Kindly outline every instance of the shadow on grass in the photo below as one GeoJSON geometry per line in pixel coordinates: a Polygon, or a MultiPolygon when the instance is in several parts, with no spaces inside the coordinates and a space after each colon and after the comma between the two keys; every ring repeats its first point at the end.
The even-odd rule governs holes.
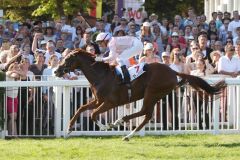
{"type": "Polygon", "coordinates": [[[231,148],[240,147],[240,143],[233,143],[221,144],[215,143],[213,144],[206,144],[205,146],[210,148],[211,147],[222,147],[231,148]]]}

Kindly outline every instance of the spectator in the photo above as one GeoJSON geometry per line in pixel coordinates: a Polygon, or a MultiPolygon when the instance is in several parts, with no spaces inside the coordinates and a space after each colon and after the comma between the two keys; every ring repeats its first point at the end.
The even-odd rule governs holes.
{"type": "Polygon", "coordinates": [[[7,62],[7,57],[10,53],[9,52],[11,51],[4,50],[6,51],[2,51],[0,55],[0,69],[1,71],[5,71],[9,69],[7,68],[14,62],[21,57],[21,53],[19,53],[13,57],[7,62]]]}
{"type": "Polygon", "coordinates": [[[223,24],[223,12],[219,11],[218,10],[217,16],[216,25],[217,29],[219,29],[223,24]]]}
{"type": "MultiPolygon", "coordinates": [[[[99,46],[94,42],[93,42],[91,38],[92,32],[90,32],[86,30],[84,34],[83,35],[84,47],[83,45],[82,49],[86,49],[86,46],[89,45],[93,45],[95,49],[95,53],[99,55],[100,53],[101,55],[101,52],[99,46]]],[[[102,51],[104,51],[103,47],[104,48],[103,46],[102,51]]],[[[105,53],[107,50],[106,48],[106,50],[105,53]]]]}
{"type": "Polygon", "coordinates": [[[56,42],[56,35],[54,33],[54,28],[50,26],[47,26],[45,30],[45,32],[43,36],[45,41],[53,40],[51,41],[56,42]]]}
{"type": "Polygon", "coordinates": [[[220,51],[217,50],[210,53],[210,54],[212,61],[212,63],[211,64],[214,69],[214,72],[212,73],[217,74],[218,70],[218,65],[220,57],[223,55],[220,51]]]}
{"type": "MultiPolygon", "coordinates": [[[[43,101],[44,105],[43,110],[43,127],[46,131],[48,128],[47,129],[49,122],[49,128],[51,133],[53,133],[54,129],[54,102],[53,87],[44,87],[43,90],[43,101]]],[[[55,55],[51,55],[49,59],[48,66],[48,67],[43,70],[43,81],[47,81],[51,80],[52,76],[54,76],[54,71],[58,64],[58,57],[55,55]]]]}
{"type": "MultiPolygon", "coordinates": [[[[10,48],[10,49],[7,56],[7,62],[10,62],[12,58],[21,53],[20,51],[19,53],[20,50],[18,46],[16,45],[12,45],[10,48]]],[[[18,58],[17,61],[20,61],[18,58]]]]}
{"type": "Polygon", "coordinates": [[[174,48],[179,48],[181,52],[181,54],[185,54],[186,50],[186,45],[185,40],[181,42],[180,43],[180,38],[178,33],[177,32],[173,32],[172,36],[171,37],[170,39],[169,37],[169,44],[167,46],[166,50],[167,52],[171,52],[174,48]]]}
{"type": "Polygon", "coordinates": [[[169,67],[170,63],[170,54],[167,52],[163,52],[162,55],[162,63],[168,65],[169,67]]]}
{"type": "Polygon", "coordinates": [[[226,11],[224,13],[224,19],[231,19],[231,13],[226,11]]]}
{"type": "Polygon", "coordinates": [[[233,45],[236,46],[236,43],[239,39],[240,41],[240,26],[236,28],[236,36],[237,37],[233,38],[233,45]]]}
{"type": "Polygon", "coordinates": [[[239,39],[236,43],[235,48],[236,53],[235,57],[237,57],[240,61],[240,41],[239,39]]]}
{"type": "Polygon", "coordinates": [[[192,27],[190,25],[186,25],[188,26],[185,26],[184,31],[184,37],[187,42],[189,38],[189,37],[193,37],[192,34],[191,29],[192,31],[192,27]]]}
{"type": "Polygon", "coordinates": [[[57,52],[61,54],[63,53],[66,48],[64,47],[64,43],[62,39],[57,39],[56,44],[56,49],[55,47],[56,52],[57,52]]]}
{"type": "Polygon", "coordinates": [[[157,50],[158,51],[157,54],[160,58],[161,56],[161,55],[164,50],[165,45],[163,43],[163,37],[160,27],[157,23],[153,23],[155,24],[152,24],[153,30],[153,35],[154,39],[153,42],[156,43],[157,47],[158,47],[157,50]]]}
{"type": "Polygon", "coordinates": [[[103,15],[102,18],[104,28],[104,32],[112,33],[111,32],[111,25],[112,24],[108,23],[108,19],[107,15],[103,15]]]}
{"type": "Polygon", "coordinates": [[[32,63],[33,65],[34,58],[33,54],[32,56],[31,48],[30,44],[26,44],[24,45],[23,46],[23,51],[21,52],[22,56],[22,58],[28,58],[31,65],[32,63]]]}
{"type": "Polygon", "coordinates": [[[82,30],[81,26],[77,26],[76,31],[76,35],[73,41],[74,45],[74,48],[82,48],[84,45],[83,35],[84,33],[83,28],[82,30]]]}
{"type": "Polygon", "coordinates": [[[209,26],[206,22],[206,16],[204,14],[200,16],[201,18],[201,23],[200,24],[204,30],[208,30],[209,28],[209,26]]]}
{"type": "Polygon", "coordinates": [[[46,66],[48,65],[44,64],[45,59],[44,57],[44,53],[39,50],[36,50],[35,57],[36,62],[34,64],[30,65],[30,69],[29,70],[35,75],[35,79],[33,79],[39,81],[41,80],[41,76],[43,72],[44,69],[48,67],[46,66]]]}
{"type": "MultiPolygon", "coordinates": [[[[17,121],[18,105],[18,87],[8,87],[6,92],[7,98],[7,105],[8,123],[8,135],[11,135],[16,136],[17,134],[17,124],[16,119],[17,121]]],[[[18,63],[12,63],[9,67],[8,71],[6,73],[6,81],[14,81],[19,80],[22,75],[22,73],[19,67],[18,63]]]]}
{"type": "Polygon", "coordinates": [[[192,41],[189,46],[189,47],[186,59],[186,63],[191,63],[195,61],[195,59],[193,57],[193,53],[195,50],[199,50],[200,49],[198,43],[196,41],[192,41]]]}
{"type": "MultiPolygon", "coordinates": [[[[46,54],[44,54],[45,58],[45,64],[47,64],[49,59],[51,55],[56,55],[60,61],[61,57],[61,54],[55,51],[55,44],[54,42],[50,40],[50,41],[47,42],[46,47],[46,51],[41,51],[46,54]]],[[[37,34],[39,33],[35,34],[33,42],[32,47],[33,52],[35,52],[37,48],[36,43],[37,45],[37,41],[41,35],[42,34],[37,34]]]]}
{"type": "MultiPolygon", "coordinates": [[[[18,124],[22,126],[19,126],[21,133],[18,134],[28,135],[32,135],[33,133],[33,105],[32,107],[33,101],[33,88],[29,87],[20,87],[18,98],[19,98],[19,109],[20,111],[18,115],[18,121],[22,120],[20,121],[22,122],[18,124]]],[[[28,58],[23,58],[20,63],[20,69],[22,70],[23,76],[21,77],[21,81],[32,81],[33,79],[33,73],[30,71],[29,70],[30,62],[28,58]]]]}
{"type": "Polygon", "coordinates": [[[123,16],[120,20],[120,25],[116,26],[113,32],[113,36],[114,35],[116,31],[120,30],[124,30],[126,34],[129,30],[127,23],[128,24],[126,17],[125,19],[123,16]]]}
{"type": "Polygon", "coordinates": [[[180,29],[184,30],[184,27],[182,19],[180,15],[175,15],[174,20],[174,26],[177,26],[180,31],[180,29]]]}
{"type": "Polygon", "coordinates": [[[240,27],[239,14],[237,10],[235,11],[233,11],[233,21],[230,22],[228,28],[228,34],[234,38],[238,36],[237,35],[236,28],[239,27],[240,27]]]}
{"type": "Polygon", "coordinates": [[[120,29],[118,30],[116,30],[114,35],[112,36],[119,37],[127,35],[126,34],[124,30],[120,29]]]}
{"type": "Polygon", "coordinates": [[[183,62],[182,61],[182,55],[183,57],[182,53],[181,53],[179,48],[174,48],[171,53],[170,55],[171,65],[170,63],[170,68],[171,68],[177,72],[183,73],[184,71],[184,67],[185,67],[183,62]]]}
{"type": "Polygon", "coordinates": [[[229,19],[223,19],[223,24],[219,29],[219,41],[220,39],[225,46],[228,36],[229,38],[228,30],[228,26],[231,20],[229,19]]]}
{"type": "Polygon", "coordinates": [[[95,49],[93,45],[90,44],[86,46],[86,51],[94,55],[96,54],[95,49]]]}
{"type": "Polygon", "coordinates": [[[240,73],[240,63],[239,58],[238,60],[235,56],[234,58],[233,55],[235,50],[233,45],[229,44],[225,46],[225,55],[223,56],[219,59],[218,68],[218,73],[231,76],[232,77],[237,77],[240,73]]]}
{"type": "Polygon", "coordinates": [[[196,16],[194,12],[194,9],[191,7],[189,7],[188,10],[188,16],[186,20],[184,22],[184,27],[188,25],[189,25],[193,26],[191,25],[195,24],[196,20],[196,16]]]}
{"type": "Polygon", "coordinates": [[[142,42],[147,41],[152,43],[154,39],[153,35],[151,31],[151,24],[148,22],[144,22],[141,28],[140,33],[140,38],[142,42]]]}
{"type": "Polygon", "coordinates": [[[212,51],[212,49],[208,47],[207,46],[207,37],[205,35],[201,34],[198,38],[198,41],[201,52],[202,50],[203,56],[203,57],[206,61],[207,58],[210,64],[212,61],[210,55],[210,54],[212,51]]]}
{"type": "Polygon", "coordinates": [[[115,14],[112,21],[111,26],[111,32],[113,32],[116,26],[120,25],[120,19],[118,15],[116,14],[115,14]]]}
{"type": "Polygon", "coordinates": [[[133,22],[129,22],[128,24],[129,30],[127,34],[130,36],[132,36],[136,37],[137,36],[136,33],[136,24],[133,22]]]}
{"type": "Polygon", "coordinates": [[[145,62],[146,63],[159,63],[160,61],[160,57],[156,55],[153,51],[154,51],[154,48],[152,43],[147,43],[144,47],[144,56],[140,58],[139,63],[145,62]]]}
{"type": "MultiPolygon", "coordinates": [[[[205,95],[201,92],[196,92],[194,89],[192,95],[193,93],[194,111],[198,113],[197,118],[198,116],[198,124],[200,129],[203,129],[203,121],[205,122],[207,130],[208,128],[209,130],[209,118],[208,103],[208,99],[209,99],[207,95],[206,94],[204,98],[203,96],[205,95]],[[204,111],[201,111],[204,106],[204,111]],[[203,113],[206,115],[202,116],[202,114],[203,113]],[[198,109],[198,105],[199,107],[199,112],[198,109]],[[201,119],[206,118],[203,120],[201,119]],[[198,95],[198,99],[197,97],[198,95]]],[[[205,60],[201,57],[199,57],[196,61],[196,69],[191,71],[191,75],[198,76],[204,77],[203,76],[207,75],[207,66],[205,60]]],[[[209,107],[210,109],[212,108],[210,107],[209,107]]]]}

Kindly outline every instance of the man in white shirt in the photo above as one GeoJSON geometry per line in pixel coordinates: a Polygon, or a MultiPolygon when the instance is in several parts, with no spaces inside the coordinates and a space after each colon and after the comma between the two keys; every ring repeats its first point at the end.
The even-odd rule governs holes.
{"type": "Polygon", "coordinates": [[[230,22],[228,28],[228,32],[230,36],[231,34],[233,38],[237,37],[236,28],[239,27],[240,27],[239,15],[238,11],[233,11],[233,19],[234,17],[233,21],[230,22]]]}
{"type": "Polygon", "coordinates": [[[218,68],[218,73],[221,74],[228,75],[232,77],[238,77],[236,76],[240,75],[240,60],[238,58],[234,57],[233,56],[235,50],[233,45],[229,44],[225,46],[225,56],[223,56],[219,59],[218,68]]]}

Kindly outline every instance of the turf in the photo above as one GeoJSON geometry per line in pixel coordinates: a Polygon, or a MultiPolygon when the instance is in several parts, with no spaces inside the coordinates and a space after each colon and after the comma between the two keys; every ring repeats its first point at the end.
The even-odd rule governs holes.
{"type": "Polygon", "coordinates": [[[132,159],[141,160],[186,159],[192,160],[197,159],[207,159],[212,160],[216,159],[219,160],[223,159],[230,160],[236,160],[240,158],[240,135],[178,135],[172,136],[156,136],[134,137],[128,142],[122,141],[120,137],[77,137],[65,139],[61,138],[57,139],[22,139],[0,140],[0,159],[8,160],[9,159],[13,160],[15,159],[23,160],[27,159],[42,160],[50,160],[54,159],[65,160],[73,159],[80,160],[86,159],[91,160],[126,160],[132,159]]]}

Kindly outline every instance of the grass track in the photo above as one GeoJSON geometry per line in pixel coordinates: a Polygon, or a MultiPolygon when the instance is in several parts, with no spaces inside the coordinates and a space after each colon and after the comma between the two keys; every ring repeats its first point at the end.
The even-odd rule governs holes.
{"type": "Polygon", "coordinates": [[[127,160],[132,159],[141,160],[186,159],[192,160],[197,159],[222,160],[220,159],[229,160],[236,160],[240,159],[240,135],[178,135],[176,136],[155,136],[135,137],[128,142],[121,141],[121,137],[77,137],[66,139],[61,138],[59,139],[22,139],[0,140],[0,160],[34,160],[67,160],[71,159],[78,160],[127,160]]]}

